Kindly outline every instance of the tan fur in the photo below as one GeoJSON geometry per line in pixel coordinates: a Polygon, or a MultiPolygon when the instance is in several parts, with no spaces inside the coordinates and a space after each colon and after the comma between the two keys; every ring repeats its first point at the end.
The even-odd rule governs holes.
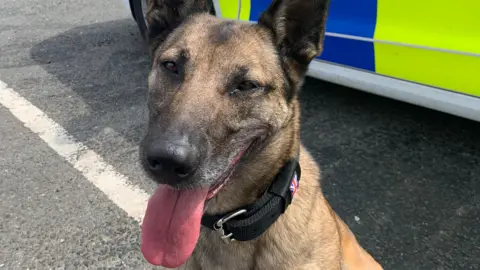
{"type": "MultiPolygon", "coordinates": [[[[287,211],[259,238],[246,242],[223,243],[216,232],[203,228],[197,245],[190,259],[178,269],[190,270],[211,269],[309,269],[383,269],[360,245],[351,231],[332,209],[321,192],[320,169],[308,151],[300,142],[300,112],[297,96],[305,71],[305,63],[322,51],[325,17],[319,17],[320,44],[309,43],[309,39],[294,58],[283,57],[277,50],[289,33],[283,25],[291,12],[289,5],[307,5],[298,0],[285,4],[280,3],[277,11],[273,7],[263,17],[264,28],[236,21],[229,25],[223,25],[224,21],[207,14],[187,16],[185,6],[199,5],[192,0],[186,0],[184,5],[176,8],[178,16],[185,16],[183,24],[174,26],[170,33],[150,37],[150,44],[153,57],[151,73],[149,79],[149,102],[151,111],[162,116],[161,123],[151,119],[147,136],[154,137],[159,125],[168,132],[200,133],[208,142],[211,152],[202,164],[202,182],[219,175],[239,146],[236,142],[242,138],[258,134],[260,151],[253,151],[246,160],[238,165],[228,183],[217,196],[207,203],[205,211],[209,213],[226,212],[254,201],[271,181],[277,172],[289,158],[294,157],[299,147],[302,172],[299,189],[287,211]],[[267,93],[259,91],[240,97],[228,97],[228,76],[234,72],[238,66],[248,66],[248,77],[272,89],[267,93]],[[177,59],[181,53],[187,53],[188,60],[181,84],[172,82],[161,68],[161,62],[170,59],[177,59]],[[292,81],[293,99],[286,98],[285,71],[292,81]],[[268,31],[269,23],[272,30],[268,31]]],[[[150,3],[149,23],[154,24],[159,17],[169,19],[163,0],[155,0],[150,3]]],[[[161,29],[169,27],[159,24],[161,29]]]]}

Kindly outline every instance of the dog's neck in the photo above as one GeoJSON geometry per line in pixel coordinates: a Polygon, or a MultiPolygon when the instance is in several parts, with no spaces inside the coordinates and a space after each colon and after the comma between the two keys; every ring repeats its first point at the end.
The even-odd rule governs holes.
{"type": "Polygon", "coordinates": [[[252,203],[258,199],[270,185],[284,165],[297,157],[300,146],[299,123],[299,107],[295,101],[294,108],[294,112],[286,125],[267,140],[266,144],[262,147],[261,151],[257,151],[246,161],[239,165],[231,177],[229,182],[220,193],[207,204],[205,208],[207,213],[224,213],[252,203]]]}
{"type": "Polygon", "coordinates": [[[267,231],[287,209],[290,205],[298,188],[301,175],[301,169],[299,163],[299,151],[296,156],[288,161],[281,169],[267,188],[263,193],[256,201],[252,203],[226,213],[216,214],[204,214],[202,218],[202,225],[213,230],[218,232],[220,237],[227,243],[232,240],[247,241],[253,240],[257,238],[267,231]]]}

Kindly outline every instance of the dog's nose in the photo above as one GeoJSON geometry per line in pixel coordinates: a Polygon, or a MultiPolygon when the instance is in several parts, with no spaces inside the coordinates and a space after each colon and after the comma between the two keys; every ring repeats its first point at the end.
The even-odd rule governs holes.
{"type": "Polygon", "coordinates": [[[197,169],[199,162],[199,157],[198,148],[183,141],[174,141],[158,140],[160,141],[155,141],[148,146],[146,156],[148,168],[152,173],[160,178],[162,182],[175,185],[177,182],[185,180],[194,174],[197,169]]]}

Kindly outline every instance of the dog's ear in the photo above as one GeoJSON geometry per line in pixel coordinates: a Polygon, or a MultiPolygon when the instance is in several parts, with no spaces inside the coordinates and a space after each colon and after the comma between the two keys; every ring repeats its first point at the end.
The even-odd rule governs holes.
{"type": "Polygon", "coordinates": [[[186,19],[190,15],[201,12],[205,12],[207,8],[206,4],[206,0],[148,0],[148,10],[146,15],[146,19],[148,27],[148,42],[151,52],[152,52],[166,39],[168,35],[186,19]]]}
{"type": "Polygon", "coordinates": [[[323,44],[325,29],[326,18],[327,18],[330,0],[273,0],[269,7],[260,17],[258,21],[259,25],[268,28],[273,36],[274,41],[284,66],[290,72],[296,72],[299,80],[304,76],[310,62],[316,57],[320,55],[323,49],[323,44]]]}

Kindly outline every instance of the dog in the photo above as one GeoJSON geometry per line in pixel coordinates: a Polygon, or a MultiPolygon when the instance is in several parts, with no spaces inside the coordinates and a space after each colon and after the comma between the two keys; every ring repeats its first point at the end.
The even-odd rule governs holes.
{"type": "Polygon", "coordinates": [[[329,0],[274,0],[255,23],[219,19],[205,11],[205,2],[196,0],[150,0],[146,17],[149,30],[147,43],[152,57],[151,68],[148,79],[148,126],[139,148],[143,171],[159,185],[149,200],[142,224],[141,250],[146,260],[153,265],[186,270],[215,269],[382,269],[379,263],[360,246],[350,229],[332,209],[321,191],[319,167],[300,140],[300,114],[298,96],[311,60],[322,53],[329,0]]]}

